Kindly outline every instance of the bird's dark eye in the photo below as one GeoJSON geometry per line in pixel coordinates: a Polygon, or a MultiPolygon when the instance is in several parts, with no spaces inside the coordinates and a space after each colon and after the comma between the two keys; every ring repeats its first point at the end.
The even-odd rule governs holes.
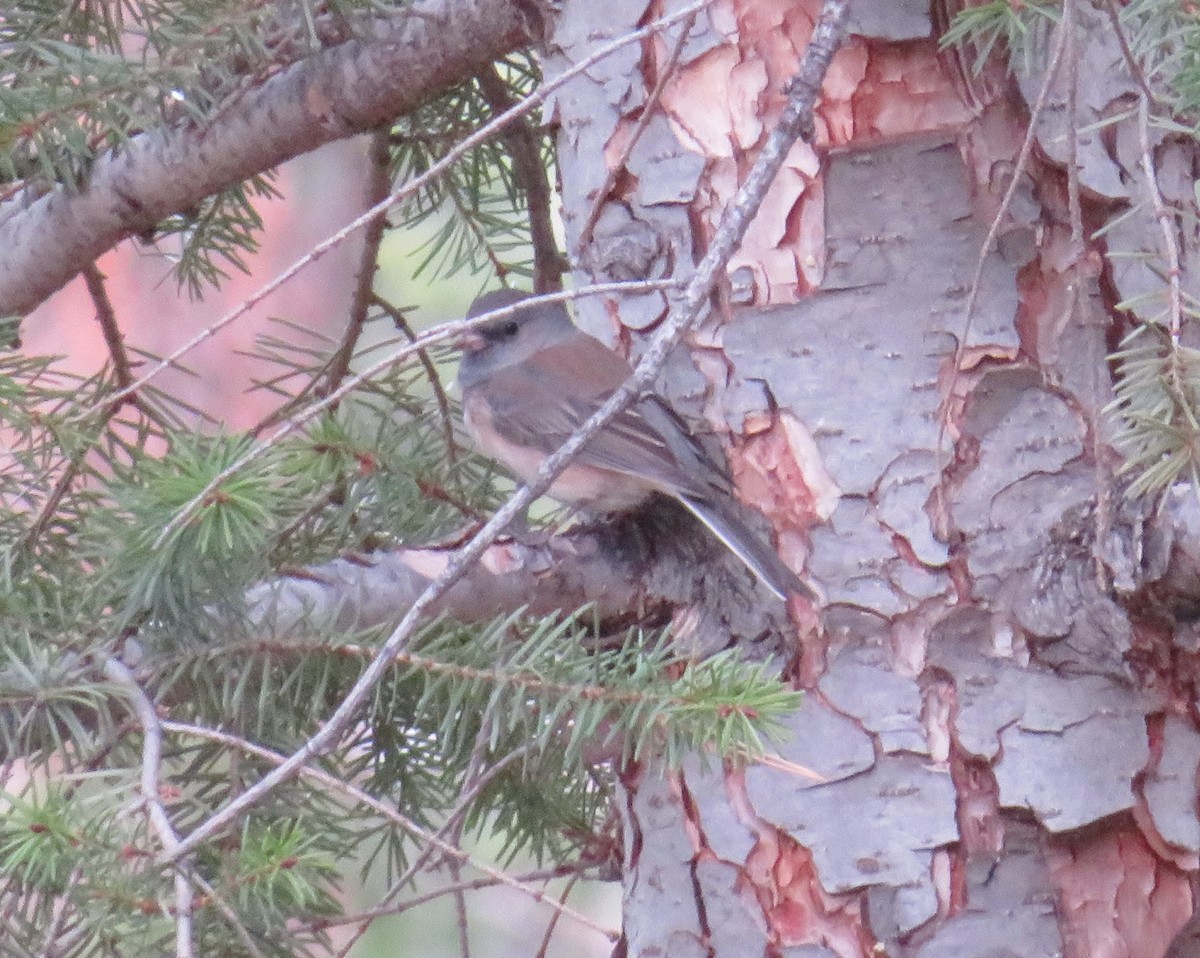
{"type": "Polygon", "coordinates": [[[513,337],[519,332],[519,323],[515,320],[510,320],[501,327],[502,334],[506,337],[513,337]]]}

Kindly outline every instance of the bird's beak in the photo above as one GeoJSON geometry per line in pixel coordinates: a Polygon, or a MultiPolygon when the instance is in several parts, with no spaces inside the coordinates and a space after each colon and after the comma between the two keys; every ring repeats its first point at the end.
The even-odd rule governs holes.
{"type": "Polygon", "coordinates": [[[452,339],[452,343],[454,347],[464,352],[476,352],[482,349],[486,345],[486,341],[481,333],[476,329],[468,328],[456,334],[452,339]]]}

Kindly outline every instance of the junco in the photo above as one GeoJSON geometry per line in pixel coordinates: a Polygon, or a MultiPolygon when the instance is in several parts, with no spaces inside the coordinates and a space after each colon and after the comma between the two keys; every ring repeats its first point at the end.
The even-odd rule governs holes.
{"type": "MultiPolygon", "coordinates": [[[[542,303],[477,327],[460,340],[464,350],[459,374],[466,427],[479,449],[525,480],[532,478],[546,457],[555,450],[631,375],[628,363],[597,340],[575,328],[562,303],[542,303]]],[[[780,598],[793,593],[813,600],[814,594],[737,515],[730,480],[686,430],[674,413],[655,396],[639,397],[589,441],[549,489],[551,497],[596,513],[628,510],[656,492],[676,498],[780,598]]],[[[468,318],[516,304],[530,295],[512,290],[495,290],[480,296],[470,307],[468,318]]]]}

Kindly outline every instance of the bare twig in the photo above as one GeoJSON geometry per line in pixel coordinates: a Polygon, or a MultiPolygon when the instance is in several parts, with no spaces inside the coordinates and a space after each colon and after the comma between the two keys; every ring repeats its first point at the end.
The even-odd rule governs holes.
{"type": "Polygon", "coordinates": [[[1073,31],[1075,0],[1064,0],[1062,15],[1062,30],[1067,37],[1066,62],[1066,82],[1068,155],[1067,170],[1068,213],[1072,232],[1072,253],[1074,257],[1082,257],[1084,238],[1079,176],[1078,147],[1078,40],[1073,31]]]}
{"type": "MultiPolygon", "coordinates": [[[[468,863],[497,884],[514,889],[561,912],[568,917],[614,941],[619,937],[617,932],[603,927],[578,911],[557,903],[540,891],[505,873],[476,860],[466,852],[452,845],[408,818],[393,805],[375,797],[357,786],[315,767],[306,766],[298,769],[298,774],[343,794],[368,807],[384,818],[428,844],[435,846],[444,853],[468,863]]],[[[172,721],[162,721],[162,728],[168,731],[220,743],[263,759],[281,768],[290,760],[285,756],[234,735],[202,726],[172,721]]]]}
{"type": "Polygon", "coordinates": [[[205,895],[215,906],[238,935],[252,958],[265,958],[264,953],[258,947],[249,931],[237,913],[224,899],[209,882],[197,873],[192,873],[192,879],[205,895]]]}
{"type": "Polygon", "coordinates": [[[275,787],[297,774],[303,774],[310,760],[337,742],[432,606],[467,570],[510,523],[541,495],[588,441],[654,380],[672,347],[685,330],[698,321],[723,268],[737,248],[791,146],[801,134],[810,140],[814,134],[814,109],[822,81],[844,36],[847,0],[826,0],[796,75],[787,86],[787,102],[774,129],[716,229],[709,248],[681,297],[652,339],[629,379],[554,453],[547,458],[532,481],[518,490],[481,530],[448,563],[444,571],[418,597],[324,725],[297,750],[238,798],[229,802],[193,830],[173,852],[164,853],[168,861],[191,853],[208,839],[228,828],[275,787]]]}
{"type": "MultiPolygon", "coordinates": [[[[87,265],[82,272],[109,354],[119,392],[126,390],[133,381],[132,369],[114,309],[105,284],[105,277],[94,262],[87,265]]],[[[98,438],[76,449],[68,458],[46,499],[21,541],[21,549],[29,549],[44,534],[60,505],[82,471],[84,462],[98,438]]],[[[101,436],[125,402],[132,402],[147,418],[154,419],[152,412],[146,408],[136,392],[127,392],[123,398],[113,398],[98,408],[99,421],[96,425],[96,437],[101,436]]]]}
{"type": "MultiPolygon", "coordinates": [[[[501,134],[512,160],[514,178],[526,197],[533,251],[534,292],[547,292],[562,288],[562,277],[567,263],[558,248],[554,233],[551,209],[551,191],[545,165],[542,160],[537,133],[526,116],[506,128],[501,134]]],[[[506,83],[494,65],[478,74],[479,89],[495,115],[504,113],[516,106],[506,83]]]]}
{"type": "MultiPolygon", "coordinates": [[[[1054,44],[1044,78],[1031,112],[1026,134],[1014,165],[1010,181],[986,235],[978,255],[965,306],[963,327],[953,356],[952,375],[957,381],[973,327],[974,316],[987,259],[995,243],[1029,161],[1036,138],[1037,125],[1044,111],[1049,94],[1063,58],[1067,36],[1065,16],[1056,27],[1054,44]]],[[[950,397],[953,393],[955,383],[951,383],[942,407],[937,442],[939,453],[944,452],[944,441],[951,413],[950,397]]]]}
{"type": "MultiPolygon", "coordinates": [[[[545,958],[561,913],[557,911],[551,915],[539,949],[535,954],[535,958],[545,958]]],[[[566,901],[578,880],[578,874],[569,878],[559,898],[560,903],[565,905],[566,901]]]]}
{"type": "Polygon", "coordinates": [[[716,0],[697,0],[683,9],[658,19],[601,47],[572,67],[542,86],[528,98],[470,134],[425,172],[394,191],[389,196],[319,244],[257,291],[152,367],[135,382],[111,398],[117,400],[140,388],[176,362],[184,355],[242,316],[308,266],[326,254],[390,207],[412,195],[450,168],[472,149],[509,124],[533,110],[556,90],[601,60],[627,45],[658,32],[710,5],[716,0]]]}
{"type": "Polygon", "coordinates": [[[609,168],[604,183],[596,193],[592,206],[580,232],[577,250],[581,250],[591,241],[593,231],[606,202],[636,145],[648,124],[655,114],[664,89],[672,77],[694,23],[695,13],[682,24],[680,33],[659,75],[655,85],[642,105],[642,111],[619,158],[609,168]]]}
{"type": "MultiPolygon", "coordinates": [[[[514,750],[495,763],[460,795],[459,799],[443,824],[435,834],[441,839],[454,832],[456,843],[459,832],[459,823],[463,821],[470,806],[482,790],[514,761],[523,756],[525,748],[514,750]]],[[[382,898],[379,907],[383,908],[413,880],[436,850],[434,845],[427,845],[395,880],[382,898]]],[[[371,919],[366,917],[334,958],[346,958],[357,942],[369,929],[371,919]]],[[[451,861],[461,865],[461,859],[451,857],[451,861]]]]}
{"type": "Polygon", "coordinates": [[[82,877],[82,868],[76,867],[71,872],[59,895],[60,905],[56,913],[46,929],[41,949],[39,953],[45,955],[62,954],[60,936],[64,933],[68,916],[71,912],[70,894],[79,883],[82,877]]]}
{"type": "Polygon", "coordinates": [[[114,309],[106,289],[104,277],[95,262],[91,262],[82,271],[88,292],[96,309],[97,319],[101,327],[106,345],[112,362],[117,384],[122,389],[127,388],[133,381],[132,371],[114,309]]]}
{"type": "Polygon", "coordinates": [[[1125,30],[1120,20],[1120,14],[1115,0],[1104,0],[1104,7],[1121,51],[1122,55],[1131,74],[1138,83],[1145,97],[1155,106],[1160,106],[1161,102],[1151,87],[1143,69],[1136,59],[1129,44],[1125,30]]]}
{"type": "Polygon", "coordinates": [[[1168,296],[1168,326],[1174,350],[1178,350],[1182,328],[1183,300],[1181,281],[1180,255],[1175,229],[1174,218],[1167,209],[1158,185],[1149,134],[1149,99],[1143,95],[1139,98],[1138,121],[1139,143],[1141,151],[1141,166],[1151,204],[1163,238],[1163,254],[1167,264],[1168,296]]]}
{"type": "Polygon", "coordinates": [[[191,884],[191,870],[186,855],[180,853],[180,840],[161,801],[159,779],[162,756],[163,728],[154,705],[129,669],[117,659],[108,657],[103,664],[104,675],[127,694],[142,732],[142,754],[140,791],[151,827],[157,835],[165,853],[170,856],[174,874],[175,901],[174,914],[176,933],[176,958],[195,958],[193,934],[193,890],[191,884]]]}
{"type": "MultiPolygon", "coordinates": [[[[320,929],[362,922],[368,924],[378,918],[398,915],[446,895],[495,887],[502,883],[495,877],[483,877],[449,884],[403,901],[383,904],[354,914],[330,918],[323,918],[313,922],[312,927],[320,929]]],[[[576,865],[560,865],[550,869],[545,869],[514,876],[517,881],[527,885],[537,882],[542,882],[564,877],[573,877],[593,866],[587,863],[580,863],[576,865]]]]}
{"type": "MultiPolygon", "coordinates": [[[[365,326],[373,296],[374,280],[378,265],[378,256],[387,226],[387,216],[385,208],[366,224],[359,269],[353,294],[348,323],[340,343],[331,358],[320,393],[327,393],[337,388],[348,371],[360,337],[365,326]]],[[[371,135],[368,153],[368,170],[364,201],[369,209],[376,209],[387,200],[391,190],[389,167],[388,130],[382,129],[371,135]]]]}
{"type": "MultiPolygon", "coordinates": [[[[458,450],[454,432],[454,423],[448,395],[436,366],[426,348],[416,350],[416,355],[425,372],[439,410],[446,446],[447,459],[452,463],[457,462],[458,450]]],[[[418,337],[402,311],[389,301],[377,294],[373,294],[372,303],[386,313],[391,318],[396,329],[404,334],[411,344],[415,344],[418,337]]]]}
{"type": "MultiPolygon", "coordinates": [[[[337,346],[324,364],[316,370],[310,381],[283,404],[269,413],[249,430],[253,436],[287,418],[311,393],[321,397],[338,388],[348,372],[369,316],[379,252],[387,227],[387,215],[385,210],[365,225],[361,255],[346,326],[337,346]]],[[[369,142],[365,202],[368,209],[375,209],[389,196],[391,185],[388,167],[389,159],[389,132],[386,128],[374,131],[369,142]]]]}

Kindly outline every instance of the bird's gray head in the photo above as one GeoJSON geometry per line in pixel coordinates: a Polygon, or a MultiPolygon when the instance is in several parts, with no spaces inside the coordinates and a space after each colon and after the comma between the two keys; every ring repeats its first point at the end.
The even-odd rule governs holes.
{"type": "MultiPolygon", "coordinates": [[[[537,304],[483,324],[460,338],[463,354],[458,380],[463,389],[468,389],[495,371],[521,363],[539,350],[568,338],[577,332],[562,302],[537,304]]],[[[472,303],[466,318],[473,318],[498,309],[519,304],[529,298],[530,294],[513,290],[501,289],[485,293],[472,303]]]]}

